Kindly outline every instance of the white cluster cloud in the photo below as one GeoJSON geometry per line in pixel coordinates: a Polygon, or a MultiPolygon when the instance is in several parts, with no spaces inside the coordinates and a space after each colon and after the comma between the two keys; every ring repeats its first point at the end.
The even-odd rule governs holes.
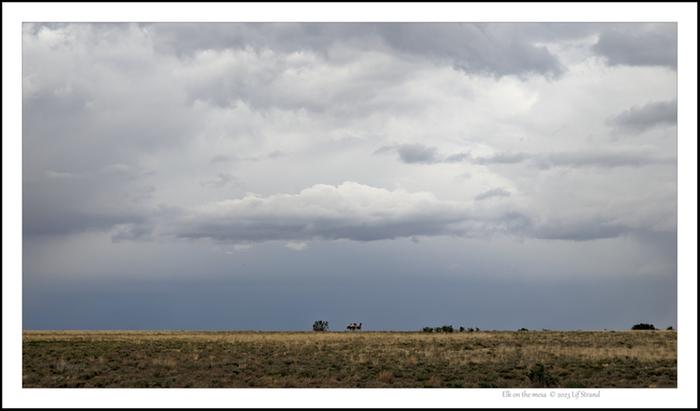
{"type": "MultiPolygon", "coordinates": [[[[455,234],[461,232],[457,225],[471,219],[469,205],[456,202],[438,200],[433,194],[426,192],[411,193],[404,190],[388,190],[350,182],[345,182],[337,186],[318,184],[302,190],[297,194],[277,194],[266,197],[250,194],[240,199],[221,201],[199,207],[186,213],[174,223],[173,235],[189,238],[209,238],[233,242],[287,240],[346,239],[366,241],[426,235],[455,234]]],[[[299,242],[290,242],[292,248],[298,247],[299,242]]]]}

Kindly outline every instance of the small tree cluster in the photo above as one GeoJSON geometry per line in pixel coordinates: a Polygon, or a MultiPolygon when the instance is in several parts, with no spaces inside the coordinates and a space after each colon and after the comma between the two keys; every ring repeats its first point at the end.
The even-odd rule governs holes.
{"type": "Polygon", "coordinates": [[[641,323],[637,324],[636,324],[630,329],[635,330],[654,330],[656,329],[653,324],[641,323]]]}
{"type": "Polygon", "coordinates": [[[478,327],[473,329],[472,327],[468,328],[461,326],[457,329],[451,325],[445,325],[437,327],[423,327],[421,332],[430,333],[437,332],[452,333],[457,331],[460,332],[477,332],[481,330],[478,327]]]}
{"type": "Polygon", "coordinates": [[[327,321],[317,320],[319,321],[315,321],[313,325],[313,331],[327,331],[329,327],[328,321],[327,321]]]}

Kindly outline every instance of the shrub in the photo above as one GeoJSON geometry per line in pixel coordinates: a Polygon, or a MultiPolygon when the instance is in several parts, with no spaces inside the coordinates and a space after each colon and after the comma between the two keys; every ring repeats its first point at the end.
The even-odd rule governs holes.
{"type": "Polygon", "coordinates": [[[435,330],[431,327],[425,327],[421,330],[424,332],[429,333],[431,333],[435,330]]]}
{"type": "Polygon", "coordinates": [[[315,321],[313,325],[313,331],[327,331],[329,327],[328,321],[327,321],[317,320],[319,321],[315,321]]]}
{"type": "Polygon", "coordinates": [[[673,326],[669,326],[665,329],[670,331],[674,330],[673,326]]]}
{"type": "Polygon", "coordinates": [[[558,384],[557,378],[548,372],[544,365],[540,363],[536,363],[528,372],[528,377],[532,383],[536,387],[550,387],[554,386],[558,384]]]}
{"type": "Polygon", "coordinates": [[[517,331],[521,332],[525,332],[530,331],[526,328],[521,328],[517,331]]]}
{"type": "Polygon", "coordinates": [[[641,323],[640,324],[636,324],[630,329],[635,330],[654,330],[656,329],[653,324],[641,323]]]}
{"type": "Polygon", "coordinates": [[[446,333],[450,333],[454,332],[454,329],[452,325],[444,325],[441,327],[441,331],[446,333]]]}
{"type": "Polygon", "coordinates": [[[465,330],[466,329],[462,326],[459,327],[459,332],[464,332],[465,330]]]}
{"type": "Polygon", "coordinates": [[[394,374],[390,371],[381,371],[378,375],[378,380],[384,383],[388,384],[392,384],[394,381],[394,374]]]}

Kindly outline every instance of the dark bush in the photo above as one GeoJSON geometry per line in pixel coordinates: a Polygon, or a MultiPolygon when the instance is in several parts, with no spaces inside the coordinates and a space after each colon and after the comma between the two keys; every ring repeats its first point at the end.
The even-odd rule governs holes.
{"type": "MultiPolygon", "coordinates": [[[[421,330],[424,332],[434,332],[441,333],[439,332],[451,333],[455,332],[455,328],[451,325],[442,325],[444,326],[434,327],[436,328],[429,327],[425,327],[421,330]]],[[[460,331],[463,331],[463,327],[460,327],[460,331]]]]}
{"type": "Polygon", "coordinates": [[[556,386],[558,382],[557,378],[548,372],[544,365],[540,363],[536,363],[528,372],[528,377],[532,383],[534,387],[549,387],[556,386]]]}
{"type": "Polygon", "coordinates": [[[465,330],[466,329],[462,326],[459,327],[459,332],[464,332],[465,330]]]}
{"type": "Polygon", "coordinates": [[[635,330],[654,330],[656,329],[653,324],[641,323],[640,324],[636,324],[630,329],[635,330]]]}
{"type": "Polygon", "coordinates": [[[675,329],[673,327],[673,326],[670,326],[665,329],[670,331],[675,329]]]}
{"type": "Polygon", "coordinates": [[[530,331],[526,328],[521,328],[517,331],[521,332],[525,332],[530,331]]]}
{"type": "Polygon", "coordinates": [[[327,321],[317,320],[319,321],[315,321],[313,325],[313,331],[327,331],[329,327],[328,321],[327,321]]]}

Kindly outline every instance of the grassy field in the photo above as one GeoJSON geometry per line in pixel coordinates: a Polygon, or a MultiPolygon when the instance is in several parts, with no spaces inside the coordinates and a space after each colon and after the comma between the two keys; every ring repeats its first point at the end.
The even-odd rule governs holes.
{"type": "Polygon", "coordinates": [[[587,388],[604,387],[677,387],[676,331],[576,332],[486,332],[439,334],[392,332],[246,332],[26,331],[23,335],[23,387],[373,387],[474,387],[478,388],[551,387],[587,388]]]}

